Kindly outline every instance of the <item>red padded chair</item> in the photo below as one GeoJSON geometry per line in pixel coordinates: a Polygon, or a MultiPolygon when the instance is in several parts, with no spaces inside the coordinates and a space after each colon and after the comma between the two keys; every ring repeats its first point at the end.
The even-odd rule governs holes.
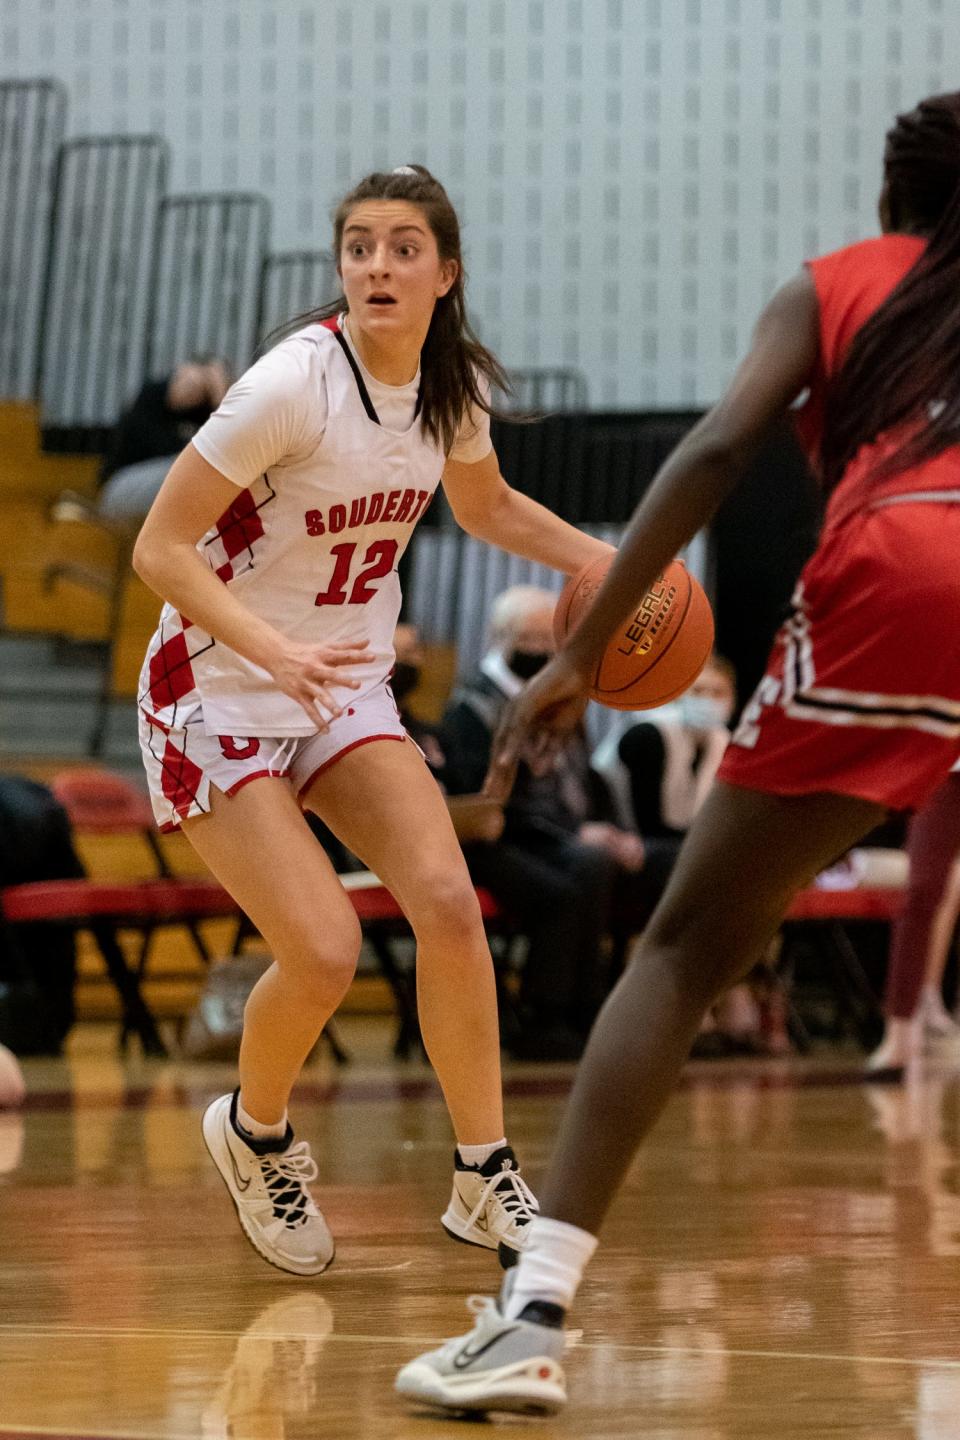
{"type": "MultiPolygon", "coordinates": [[[[783,933],[784,939],[778,970],[788,992],[792,983],[798,934],[813,929],[822,943],[822,949],[832,967],[840,1004],[860,1042],[868,1049],[874,1042],[883,1019],[881,1002],[864,968],[847,927],[864,922],[890,923],[897,918],[903,905],[904,891],[896,886],[829,890],[809,887],[796,895],[785,918],[783,933]]],[[[794,1009],[790,1007],[790,1026],[794,1038],[803,1050],[810,1047],[810,1038],[794,1009]]]]}
{"type": "Polygon", "coordinates": [[[50,785],[78,833],[141,835],[152,854],[157,873],[132,881],[81,879],[37,882],[7,887],[0,892],[0,907],[4,920],[13,926],[45,921],[88,931],[94,938],[123,1006],[122,1041],[132,1032],[139,1034],[145,1053],[160,1055],[168,1053],[140,989],[152,938],[158,927],[185,925],[205,963],[210,959],[197,925],[207,918],[242,918],[234,899],[214,880],[173,876],[155,835],[149,805],[132,784],[121,777],[96,767],[84,767],[57,775],[50,785]],[[119,930],[137,930],[142,938],[137,960],[131,968],[116,937],[119,930]]]}
{"type": "Polygon", "coordinates": [[[842,924],[849,921],[877,920],[891,922],[900,914],[904,901],[904,890],[891,886],[844,890],[822,890],[812,887],[797,893],[787,915],[787,921],[800,922],[818,921],[842,924]]]}
{"type": "MultiPolygon", "coordinates": [[[[412,1049],[423,1046],[417,1009],[415,975],[398,963],[393,947],[396,938],[410,935],[410,926],[400,906],[392,894],[372,872],[363,871],[339,875],[352,903],[364,933],[376,955],[383,975],[393,994],[398,1014],[398,1027],[394,1042],[394,1053],[399,1058],[406,1058],[412,1049]]],[[[509,941],[513,936],[513,930],[492,894],[479,886],[476,891],[482,917],[488,932],[501,935],[509,941]]],[[[503,983],[502,966],[494,965],[501,1014],[512,1018],[514,1003],[503,983]]]]}
{"type": "Polygon", "coordinates": [[[237,905],[215,881],[162,879],[115,883],[84,879],[43,881],[11,886],[0,890],[0,907],[4,920],[13,926],[41,922],[62,924],[76,931],[85,929],[93,936],[123,1006],[123,1039],[133,1032],[139,1034],[145,1053],[164,1056],[167,1052],[142,993],[138,969],[129,965],[117,938],[117,930],[130,928],[150,934],[161,924],[184,924],[187,916],[194,922],[202,918],[237,916],[237,905]]]}
{"type": "MultiPolygon", "coordinates": [[[[152,882],[160,878],[173,882],[180,892],[183,914],[178,921],[173,913],[174,889],[168,893],[167,908],[158,910],[158,924],[183,924],[204,966],[210,964],[210,954],[196,921],[213,916],[240,916],[239,906],[223,903],[223,909],[217,910],[212,897],[224,892],[216,881],[174,875],[160,840],[148,799],[131,781],[116,773],[90,765],[61,771],[50,780],[50,787],[65,811],[76,835],[124,835],[141,841],[153,862],[154,875],[141,877],[152,882]],[[200,911],[194,916],[190,908],[200,903],[200,911]]],[[[155,928],[144,922],[141,953],[137,968],[143,974],[155,928]]],[[[243,922],[239,918],[233,949],[238,946],[243,922]]]]}

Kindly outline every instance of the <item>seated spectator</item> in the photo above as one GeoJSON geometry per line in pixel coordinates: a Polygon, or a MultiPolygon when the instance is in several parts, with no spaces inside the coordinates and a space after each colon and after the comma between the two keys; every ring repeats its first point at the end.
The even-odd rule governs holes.
{"type": "Polygon", "coordinates": [[[179,365],[167,379],[148,381],[118,421],[101,468],[97,516],[122,525],[136,525],[145,517],[174,459],[221,402],[232,380],[225,360],[207,355],[179,365]]]}
{"type": "MultiPolygon", "coordinates": [[[[614,823],[607,790],[590,767],[585,735],[573,734],[565,748],[547,761],[521,763],[514,790],[505,808],[504,833],[499,843],[469,843],[464,846],[473,881],[486,887],[522,927],[530,942],[519,995],[523,1029],[510,1049],[518,1059],[569,1059],[577,1056],[611,981],[605,948],[616,886],[627,875],[635,882],[645,860],[641,840],[614,823]]],[[[519,585],[499,595],[493,606],[489,648],[476,673],[454,692],[439,732],[446,786],[454,795],[477,793],[486,775],[496,726],[507,703],[553,652],[552,617],[555,599],[547,590],[519,585]]]]}
{"type": "MultiPolygon", "coordinates": [[[[38,1054],[59,1055],[75,1019],[76,942],[72,930],[47,922],[18,926],[6,924],[0,914],[0,1038],[18,1055],[38,1054]]],[[[82,878],[85,871],[74,847],[68,815],[48,787],[25,776],[0,774],[0,887],[47,880],[82,878]]]]}
{"type": "MultiPolygon", "coordinates": [[[[618,789],[627,818],[643,838],[650,868],[655,864],[664,885],[674,863],[685,834],[710,789],[729,739],[729,727],[736,705],[736,675],[729,660],[713,654],[694,684],[673,704],[639,719],[629,715],[593,758],[609,782],[618,789]]],[[[714,1007],[694,1048],[694,1054],[719,1054],[760,1049],[760,1010],[747,984],[734,987],[714,1007]]]]}
{"type": "Polygon", "coordinates": [[[635,713],[623,712],[593,755],[592,762],[614,798],[621,823],[643,837],[648,872],[656,871],[660,887],[653,896],[655,902],[666,881],[694,815],[709,791],[729,738],[728,725],[735,709],[735,678],[732,666],[720,656],[712,656],[691,689],[676,702],[638,718],[635,713]]]}
{"type": "Polygon", "coordinates": [[[432,771],[442,783],[444,759],[439,742],[437,727],[430,725],[409,710],[409,701],[421,681],[424,663],[424,654],[417,626],[407,622],[399,622],[394,633],[395,662],[390,678],[390,686],[404,727],[423,753],[432,771]]]}
{"type": "MultiPolygon", "coordinates": [[[[395,664],[390,678],[390,685],[404,728],[419,748],[442,789],[446,789],[444,776],[445,758],[439,742],[438,728],[421,719],[409,709],[409,701],[421,681],[425,659],[418,628],[409,622],[399,622],[394,633],[395,664]]],[[[472,795],[446,795],[447,803],[458,839],[464,844],[474,840],[496,841],[502,833],[504,821],[502,806],[476,793],[472,795]]],[[[324,822],[314,812],[306,812],[307,822],[339,874],[364,868],[361,862],[347,850],[324,822]]]]}
{"type": "Polygon", "coordinates": [[[673,841],[676,851],[711,786],[729,739],[729,728],[736,704],[735,673],[727,660],[714,654],[690,689],[673,705],[630,726],[619,740],[618,755],[627,771],[633,823],[646,841],[657,839],[673,841]]]}
{"type": "MultiPolygon", "coordinates": [[[[409,708],[409,703],[421,681],[425,659],[418,629],[412,623],[402,622],[397,625],[394,636],[395,664],[389,681],[401,719],[409,735],[418,746],[442,789],[446,791],[445,774],[446,761],[440,742],[439,728],[426,722],[409,708]]],[[[495,841],[502,835],[504,821],[503,809],[500,804],[478,793],[452,795],[447,793],[446,800],[456,834],[462,845],[474,840],[495,841]]]]}

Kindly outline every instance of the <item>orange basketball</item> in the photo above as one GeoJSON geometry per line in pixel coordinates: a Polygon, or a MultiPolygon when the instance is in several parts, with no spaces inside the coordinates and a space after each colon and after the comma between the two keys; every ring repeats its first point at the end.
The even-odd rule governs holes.
{"type": "MultiPolygon", "coordinates": [[[[686,691],[697,677],[713,650],[714,624],[710,604],[703,589],[682,563],[675,559],[651,587],[632,616],[611,639],[599,663],[590,697],[612,709],[641,710],[661,706],[686,691]]],[[[567,581],[554,612],[554,632],[559,645],[589,608],[614,559],[604,555],[567,581]]]]}

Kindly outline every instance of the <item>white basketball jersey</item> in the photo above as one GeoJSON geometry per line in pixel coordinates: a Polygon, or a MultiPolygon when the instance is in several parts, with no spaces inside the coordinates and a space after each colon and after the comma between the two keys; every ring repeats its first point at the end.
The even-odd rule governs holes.
{"type": "MultiPolygon", "coordinates": [[[[373,654],[369,663],[350,672],[362,685],[356,692],[339,686],[334,692],[341,705],[361,697],[388,676],[394,660],[392,641],[401,603],[397,563],[437,487],[446,459],[421,428],[418,404],[408,429],[393,431],[379,422],[362,369],[335,320],[310,326],[276,346],[244,375],[192,442],[209,463],[241,489],[234,502],[197,546],[211,567],[244,604],[290,639],[306,644],[342,641],[366,645],[373,654]]],[[[166,603],[141,673],[139,703],[155,725],[179,729],[201,705],[205,732],[232,736],[305,735],[315,729],[298,703],[278,691],[270,674],[214,639],[166,603]]],[[[478,445],[482,454],[489,451],[489,437],[478,445]]]]}

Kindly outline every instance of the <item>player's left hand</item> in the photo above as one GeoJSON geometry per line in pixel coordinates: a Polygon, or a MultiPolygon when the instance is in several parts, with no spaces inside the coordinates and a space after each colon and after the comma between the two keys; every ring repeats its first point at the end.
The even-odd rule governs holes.
{"type": "Polygon", "coordinates": [[[558,745],[580,724],[586,705],[590,678],[573,664],[566,652],[561,651],[531,680],[506,710],[494,738],[490,765],[483,789],[485,795],[504,803],[511,793],[520,759],[531,759],[536,765],[538,758],[550,756],[558,745]]]}

